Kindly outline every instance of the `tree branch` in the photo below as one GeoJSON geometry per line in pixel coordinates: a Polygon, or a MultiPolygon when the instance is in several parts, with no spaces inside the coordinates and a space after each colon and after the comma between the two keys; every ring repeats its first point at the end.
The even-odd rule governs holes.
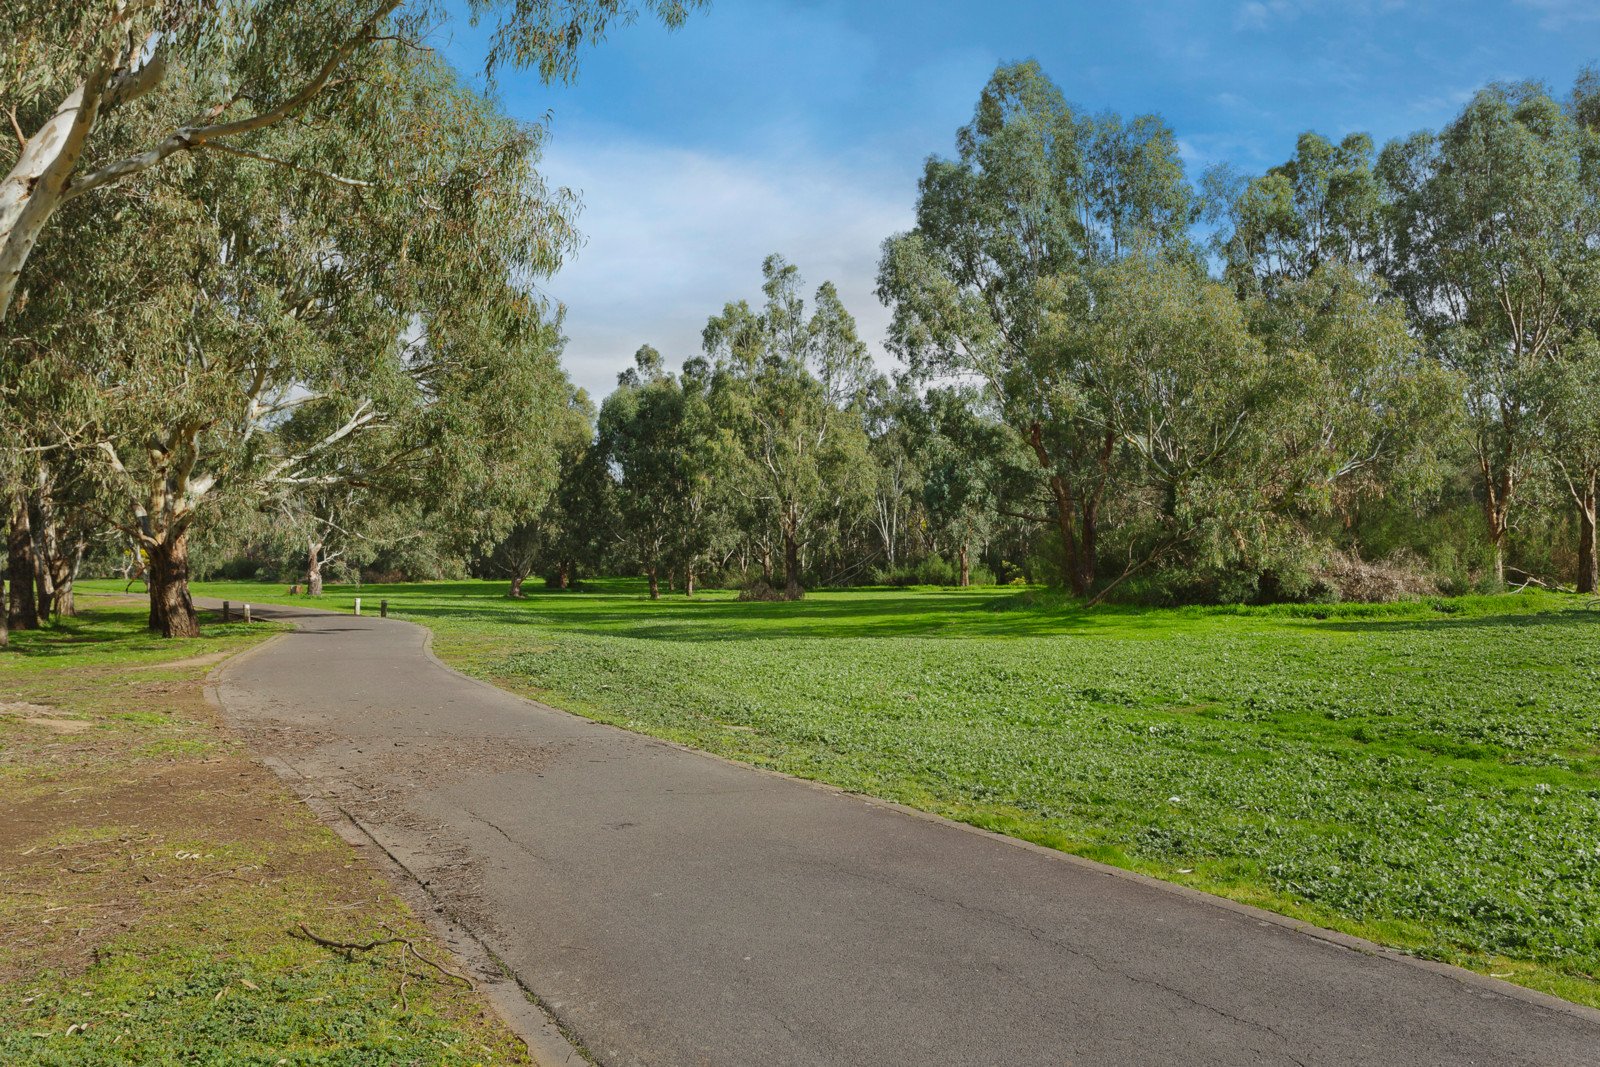
{"type": "MultiPolygon", "coordinates": [[[[102,97],[101,110],[107,112],[123,104],[131,102],[147,94],[163,80],[167,71],[166,51],[158,47],[140,67],[117,74],[110,79],[102,97]]],[[[151,39],[147,39],[140,51],[149,46],[151,39]]]]}
{"type": "Polygon", "coordinates": [[[233,155],[256,160],[308,174],[342,185],[358,188],[374,188],[376,183],[368,181],[351,178],[285,160],[229,145],[222,142],[212,142],[196,146],[233,155]]]}
{"type": "Polygon", "coordinates": [[[358,47],[370,42],[377,24],[399,5],[400,0],[381,0],[379,6],[354,34],[331,53],[316,75],[280,105],[265,112],[229,122],[179,128],[151,148],[106,165],[75,180],[67,187],[62,197],[62,203],[147,170],[174,154],[199,148],[223,138],[236,136],[274,125],[288,117],[308,103],[330,83],[335,72],[358,47]]]}

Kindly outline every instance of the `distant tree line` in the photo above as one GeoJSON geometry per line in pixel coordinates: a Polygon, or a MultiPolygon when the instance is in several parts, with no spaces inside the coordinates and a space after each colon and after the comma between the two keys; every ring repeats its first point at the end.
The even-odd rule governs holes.
{"type": "Polygon", "coordinates": [[[703,351],[672,375],[648,346],[597,413],[588,448],[568,451],[547,552],[479,561],[523,578],[543,567],[568,584],[578,568],[635,570],[687,592],[708,579],[797,596],[806,584],[1045,579],[1093,601],[1117,595],[1162,602],[1335,596],[1365,565],[1454,591],[1535,579],[1597,589],[1596,498],[1600,467],[1600,78],[1587,71],[1564,100],[1531,83],[1482,90],[1447,127],[1376,148],[1369,137],[1302,135],[1291,159],[1252,179],[1218,168],[1190,183],[1173,133],[1158,117],[1079,113],[1034,63],[1000,68],[985,89],[952,158],[930,158],[920,183],[915,228],[884,243],[877,293],[894,313],[889,342],[902,367],[892,378],[876,373],[833,286],[821,285],[808,311],[794,267],[775,256],[765,264],[764,305],[730,304],[706,324],[703,351]]]}
{"type": "MultiPolygon", "coordinates": [[[[762,264],[762,299],[732,302],[708,317],[700,348],[675,371],[647,344],[599,407],[562,372],[560,312],[532,294],[573,244],[572,200],[538,179],[539,128],[514,123],[414,40],[427,6],[133,4],[47,5],[26,0],[0,67],[0,92],[20,131],[0,193],[0,337],[1,460],[11,627],[71,613],[74,574],[115,567],[148,583],[151,628],[174,637],[197,632],[189,575],[268,576],[320,593],[324,578],[479,575],[572,589],[597,573],[642,574],[653,597],[716,584],[779,600],[825,585],[1050,582],[1078,597],[1162,603],[1365,596],[1378,578],[1409,590],[1495,589],[1532,580],[1596,590],[1600,413],[1600,77],[1587,71],[1564,97],[1531,83],[1486,88],[1444,129],[1387,144],[1303,134],[1291,158],[1257,178],[1214,168],[1192,183],[1161,119],[1079,112],[1032,62],[998,69],[948,158],[930,157],[918,187],[915,227],[884,242],[877,279],[896,367],[880,371],[832,284],[807,289],[796,266],[775,255],[762,264]],[[92,120],[67,158],[38,143],[93,95],[92,120]]],[[[564,77],[578,48],[635,11],[618,3],[484,4],[500,25],[494,59],[564,77]]],[[[694,4],[639,4],[674,25],[694,4]]]]}

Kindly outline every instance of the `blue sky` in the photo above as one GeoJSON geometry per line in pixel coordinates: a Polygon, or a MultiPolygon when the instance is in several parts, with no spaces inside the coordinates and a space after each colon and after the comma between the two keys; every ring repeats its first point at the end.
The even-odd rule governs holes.
{"type": "MultiPolygon", "coordinates": [[[[1161,113],[1178,134],[1192,178],[1219,161],[1253,174],[1285,159],[1303,129],[1335,137],[1361,129],[1382,140],[1446,123],[1475,89],[1497,80],[1541,79],[1564,93],[1582,65],[1600,58],[1600,0],[1160,0],[1092,3],[1067,0],[717,0],[674,34],[646,21],[621,30],[586,56],[575,84],[548,88],[531,75],[503,74],[497,93],[513,115],[550,124],[551,140],[542,168],[549,180],[582,193],[585,247],[543,288],[568,307],[566,362],[575,381],[602,397],[641,343],[655,344],[673,365],[698,351],[700,327],[726,300],[759,297],[759,265],[765,254],[778,250],[798,264],[810,285],[833,279],[879,355],[887,313],[871,294],[879,243],[911,223],[917,177],[928,154],[949,154],[987,76],[1002,62],[1035,58],[1080,109],[1161,113]]],[[[483,34],[454,19],[434,41],[466,73],[480,69],[483,34]]]]}

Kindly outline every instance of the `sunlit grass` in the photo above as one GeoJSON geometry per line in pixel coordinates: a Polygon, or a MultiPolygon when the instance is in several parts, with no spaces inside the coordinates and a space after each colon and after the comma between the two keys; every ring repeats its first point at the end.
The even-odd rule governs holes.
{"type": "MultiPolygon", "coordinates": [[[[388,598],[392,613],[431,625],[440,654],[465,670],[582,714],[750,762],[919,806],[1016,836],[1172,879],[1600,1005],[1600,652],[1600,615],[1575,598],[1539,593],[1397,604],[1087,611],[1045,591],[1007,589],[816,592],[797,604],[739,603],[727,592],[649,601],[640,583],[608,581],[583,594],[532,592],[524,602],[506,599],[504,583],[442,583],[360,589],[367,611],[388,598]]],[[[284,590],[256,585],[204,586],[209,595],[268,602],[284,590]]],[[[322,605],[347,610],[357,590],[336,588],[322,605]]]]}

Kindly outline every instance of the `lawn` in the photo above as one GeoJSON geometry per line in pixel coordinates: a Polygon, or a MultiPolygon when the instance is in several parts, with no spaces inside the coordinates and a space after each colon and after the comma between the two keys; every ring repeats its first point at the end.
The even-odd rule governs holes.
{"type": "MultiPolygon", "coordinates": [[[[1246,901],[1593,1004],[1600,1004],[1600,617],[1576,598],[1538,592],[1388,606],[1084,611],[1046,595],[1006,589],[816,592],[797,604],[738,603],[725,592],[650,602],[639,583],[614,581],[582,594],[535,593],[517,603],[496,582],[365,587],[362,598],[434,628],[438,653],[465,671],[593,718],[889,799],[1246,901]]],[[[283,586],[211,585],[196,592],[258,602],[282,598],[283,586]]],[[[324,606],[347,607],[356,589],[335,588],[324,606]]]]}
{"type": "Polygon", "coordinates": [[[14,634],[0,658],[0,1063],[108,1067],[119,1064],[316,1065],[412,1064],[429,1066],[528,1063],[524,1048],[464,984],[420,962],[401,940],[347,955],[306,939],[300,928],[341,942],[404,938],[432,960],[449,960],[384,881],[228,735],[202,694],[203,677],[223,658],[274,634],[277,627],[209,624],[199,642],[168,642],[144,633],[145,608],[84,597],[85,615],[45,630],[14,634]]]}

